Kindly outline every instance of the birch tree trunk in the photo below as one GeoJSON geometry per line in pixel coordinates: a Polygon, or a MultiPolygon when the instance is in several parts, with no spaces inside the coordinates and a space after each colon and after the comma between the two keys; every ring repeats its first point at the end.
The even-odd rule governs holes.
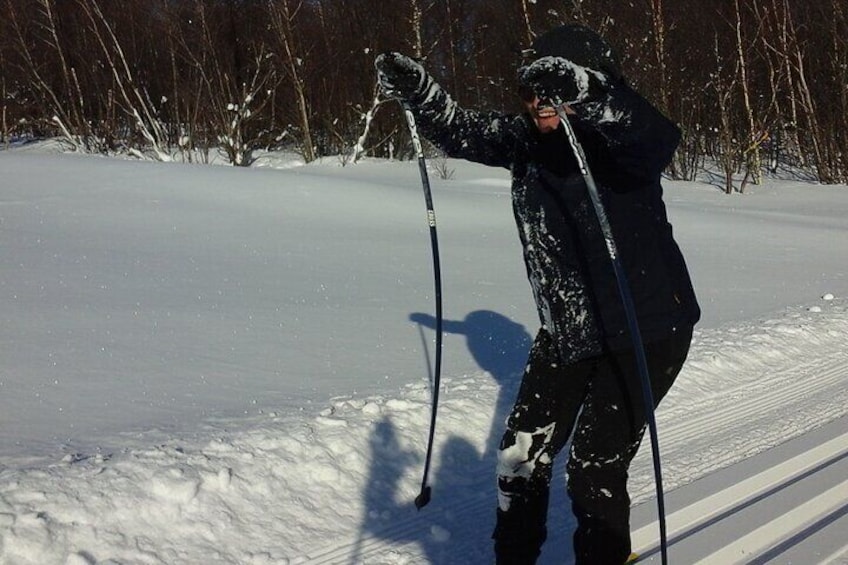
{"type": "Polygon", "coordinates": [[[273,3],[270,11],[272,27],[284,52],[284,67],[289,77],[297,105],[302,139],[301,149],[305,162],[314,161],[316,157],[310,118],[310,113],[307,92],[306,79],[301,72],[302,59],[303,55],[299,52],[295,33],[296,29],[295,20],[303,4],[301,0],[291,9],[290,0],[278,0],[273,3]]]}

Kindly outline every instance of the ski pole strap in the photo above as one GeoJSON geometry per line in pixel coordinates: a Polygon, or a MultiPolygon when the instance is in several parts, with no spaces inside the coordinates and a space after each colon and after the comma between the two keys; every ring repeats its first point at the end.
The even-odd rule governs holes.
{"type": "Polygon", "coordinates": [[[627,281],[626,274],[620,259],[610,223],[583,149],[578,139],[563,107],[559,106],[557,111],[582,175],[605,241],[614,272],[622,304],[624,308],[636,359],[637,368],[640,376],[645,415],[649,430],[651,445],[656,489],[661,552],[663,565],[667,565],[667,538],[664,497],[659,446],[650,376],[646,356],[630,287],[627,281]]]}
{"type": "Polygon", "coordinates": [[[436,221],[425,157],[417,129],[415,118],[408,104],[402,103],[404,113],[417,157],[427,212],[427,218],[430,234],[433,264],[435,295],[436,331],[435,359],[432,389],[432,400],[430,425],[421,490],[415,501],[415,506],[419,510],[429,503],[431,496],[431,489],[427,482],[431,463],[439,397],[442,351],[443,322],[442,305],[441,274],[436,221]]]}

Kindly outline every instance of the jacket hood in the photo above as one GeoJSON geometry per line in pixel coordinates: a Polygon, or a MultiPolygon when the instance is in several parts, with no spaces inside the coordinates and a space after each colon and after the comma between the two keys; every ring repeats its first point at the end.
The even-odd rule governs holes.
{"type": "Polygon", "coordinates": [[[555,28],[541,35],[534,40],[529,54],[532,59],[536,59],[547,56],[562,57],[578,65],[602,72],[616,79],[620,79],[622,74],[618,57],[612,47],[598,34],[585,26],[570,24],[555,28]]]}

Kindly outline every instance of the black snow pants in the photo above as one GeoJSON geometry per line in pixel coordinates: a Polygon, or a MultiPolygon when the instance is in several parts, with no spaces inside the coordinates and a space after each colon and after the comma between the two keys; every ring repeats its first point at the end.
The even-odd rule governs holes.
{"type": "MultiPolygon", "coordinates": [[[[568,365],[561,364],[551,337],[542,329],[535,340],[514,407],[509,417],[498,455],[498,498],[497,523],[494,534],[496,559],[499,565],[522,565],[535,563],[547,535],[546,523],[553,459],[572,437],[567,469],[567,487],[577,525],[574,537],[574,551],[576,564],[622,565],[631,552],[629,527],[630,499],[627,490],[628,468],[638,449],[645,427],[641,382],[632,350],[607,353],[568,365]]],[[[668,391],[678,374],[688,353],[692,332],[688,328],[670,338],[645,345],[654,399],[657,404],[668,391]]]]}

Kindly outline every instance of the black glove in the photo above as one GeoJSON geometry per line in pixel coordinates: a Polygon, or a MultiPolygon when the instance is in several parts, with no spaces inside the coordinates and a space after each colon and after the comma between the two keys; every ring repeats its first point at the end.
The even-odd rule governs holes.
{"type": "Polygon", "coordinates": [[[388,52],[379,55],[376,59],[375,64],[379,84],[385,96],[392,98],[404,100],[412,99],[423,93],[428,76],[422,65],[415,60],[396,52],[388,52]]]}
{"type": "Polygon", "coordinates": [[[598,98],[609,89],[609,77],[603,73],[576,64],[562,57],[547,56],[541,58],[526,66],[522,67],[518,70],[518,79],[521,86],[530,89],[536,93],[539,98],[556,106],[577,104],[598,98]]]}

